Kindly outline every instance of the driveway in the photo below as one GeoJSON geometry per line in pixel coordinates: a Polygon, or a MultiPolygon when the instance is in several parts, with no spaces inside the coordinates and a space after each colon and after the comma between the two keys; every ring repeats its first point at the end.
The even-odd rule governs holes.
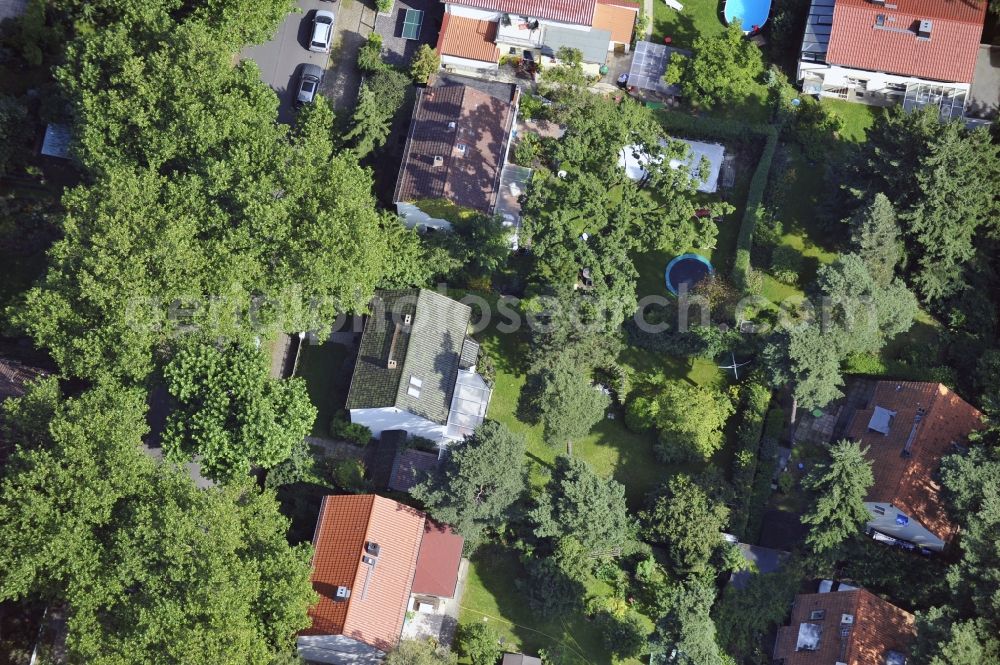
{"type": "Polygon", "coordinates": [[[314,64],[326,69],[330,55],[322,53],[314,53],[306,50],[310,38],[314,12],[319,9],[331,11],[337,15],[335,30],[340,31],[341,2],[330,2],[322,0],[298,0],[296,4],[297,10],[289,13],[271,40],[262,44],[245,48],[241,54],[241,58],[254,60],[258,65],[263,79],[278,95],[280,102],[278,118],[280,122],[291,124],[294,119],[293,99],[299,71],[302,64],[314,64]]]}

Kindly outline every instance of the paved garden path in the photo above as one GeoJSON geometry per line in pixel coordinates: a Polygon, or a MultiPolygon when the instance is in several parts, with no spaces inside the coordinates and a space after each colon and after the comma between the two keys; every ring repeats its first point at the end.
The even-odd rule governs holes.
{"type": "Polygon", "coordinates": [[[652,41],[651,38],[654,22],[654,2],[658,0],[644,0],[644,13],[647,18],[645,33],[644,37],[646,41],[652,41]]]}
{"type": "Polygon", "coordinates": [[[351,113],[356,105],[361,79],[361,74],[356,65],[358,52],[374,29],[375,21],[377,13],[370,0],[340,0],[329,68],[324,79],[322,92],[328,99],[341,120],[351,113]]]}

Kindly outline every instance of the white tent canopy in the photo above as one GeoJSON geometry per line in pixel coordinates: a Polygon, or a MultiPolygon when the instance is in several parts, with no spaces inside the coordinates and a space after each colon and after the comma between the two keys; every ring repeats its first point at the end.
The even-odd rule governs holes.
{"type": "MultiPolygon", "coordinates": [[[[670,167],[676,169],[682,166],[688,169],[694,175],[701,163],[703,157],[709,161],[709,171],[705,179],[698,179],[697,190],[701,192],[710,193],[717,191],[719,174],[724,158],[725,150],[722,145],[679,139],[674,139],[687,145],[689,149],[687,157],[683,160],[671,159],[670,167]]],[[[648,174],[645,167],[649,162],[649,156],[637,145],[625,146],[619,157],[619,165],[625,169],[628,177],[634,180],[641,180],[648,174]]],[[[661,139],[661,145],[666,146],[668,141],[661,139]]]]}

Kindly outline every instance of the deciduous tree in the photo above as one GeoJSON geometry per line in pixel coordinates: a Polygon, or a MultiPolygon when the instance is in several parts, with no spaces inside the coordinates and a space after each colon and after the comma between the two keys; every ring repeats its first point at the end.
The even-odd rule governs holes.
{"type": "Polygon", "coordinates": [[[680,84],[683,95],[694,105],[709,109],[719,105],[743,103],[755,90],[764,71],[762,55],[756,44],[746,38],[739,20],[730,23],[724,32],[718,35],[697,37],[693,46],[694,55],[689,57],[673,53],[664,77],[668,83],[680,84]]]}
{"type": "Polygon", "coordinates": [[[245,477],[255,465],[267,469],[285,460],[309,432],[317,413],[309,398],[304,381],[299,378],[280,380],[269,378],[267,360],[262,352],[248,345],[221,345],[191,340],[179,347],[163,371],[168,391],[175,401],[163,437],[164,450],[170,459],[180,462],[196,456],[206,477],[228,481],[245,477]]]}
{"type": "Polygon", "coordinates": [[[672,477],[651,501],[649,509],[642,514],[643,534],[645,539],[665,545],[674,566],[680,573],[701,573],[707,570],[712,556],[723,543],[721,535],[729,517],[729,510],[716,494],[700,482],[685,474],[679,474],[672,477]]]}
{"type": "Polygon", "coordinates": [[[616,481],[600,478],[584,460],[560,455],[556,460],[547,492],[539,501],[539,505],[529,515],[535,526],[535,537],[560,539],[571,536],[579,542],[585,552],[609,554],[612,549],[628,547],[634,539],[634,523],[627,510],[624,486],[616,481]]]}
{"type": "MultiPolygon", "coordinates": [[[[184,471],[166,463],[158,464],[141,452],[145,407],[142,393],[101,385],[75,398],[52,403],[51,394],[29,398],[51,409],[51,417],[12,458],[0,490],[0,598],[13,599],[34,595],[48,602],[65,603],[70,610],[66,645],[72,660],[100,665],[117,665],[124,662],[220,663],[268,665],[276,653],[291,651],[295,633],[308,625],[307,607],[315,600],[309,580],[311,549],[308,545],[290,548],[284,536],[289,522],[279,514],[274,496],[247,484],[199,490],[184,471]]],[[[20,433],[39,424],[26,416],[25,402],[15,402],[7,411],[20,433]]]]}

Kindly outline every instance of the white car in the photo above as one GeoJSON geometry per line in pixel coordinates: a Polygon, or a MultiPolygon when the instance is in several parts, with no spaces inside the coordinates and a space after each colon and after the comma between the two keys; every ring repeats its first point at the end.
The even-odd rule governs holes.
{"type": "Polygon", "coordinates": [[[318,10],[315,14],[313,24],[313,28],[308,50],[312,52],[326,53],[330,53],[335,16],[332,12],[324,10],[318,10]]]}

